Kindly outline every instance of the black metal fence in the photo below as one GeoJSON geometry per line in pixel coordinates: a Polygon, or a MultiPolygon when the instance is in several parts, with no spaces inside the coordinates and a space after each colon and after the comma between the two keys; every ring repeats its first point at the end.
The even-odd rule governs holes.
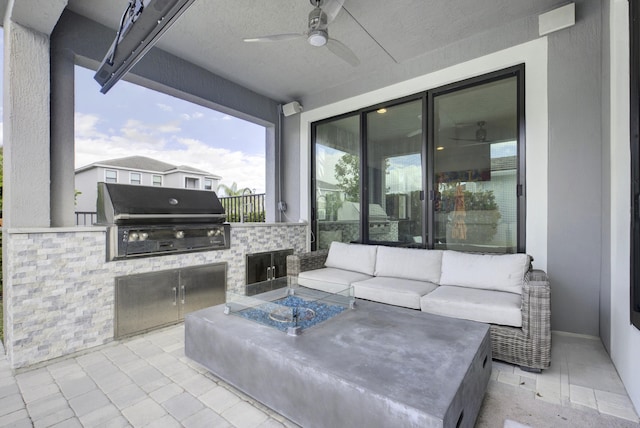
{"type": "MultiPolygon", "coordinates": [[[[225,210],[227,222],[265,222],[265,193],[260,194],[253,194],[242,196],[221,197],[219,198],[225,210]]],[[[92,226],[97,220],[97,212],[92,212],[76,211],[76,226],[92,226]]]]}
{"type": "Polygon", "coordinates": [[[221,197],[219,198],[225,210],[226,216],[228,222],[265,222],[265,193],[260,194],[251,194],[243,196],[239,196],[221,197]]]}
{"type": "Polygon", "coordinates": [[[95,212],[91,212],[77,211],[76,213],[75,211],[76,219],[76,225],[79,226],[92,226],[97,220],[97,213],[95,212]]]}

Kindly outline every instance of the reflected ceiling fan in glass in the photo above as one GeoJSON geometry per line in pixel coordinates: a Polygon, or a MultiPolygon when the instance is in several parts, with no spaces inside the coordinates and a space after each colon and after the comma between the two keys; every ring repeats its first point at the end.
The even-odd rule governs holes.
{"type": "Polygon", "coordinates": [[[475,132],[475,136],[472,138],[468,138],[448,137],[449,140],[458,141],[463,141],[470,142],[467,144],[461,144],[461,146],[469,146],[488,143],[495,143],[505,141],[503,140],[491,140],[487,139],[487,129],[485,128],[486,122],[484,121],[479,121],[476,124],[477,128],[475,132]]]}

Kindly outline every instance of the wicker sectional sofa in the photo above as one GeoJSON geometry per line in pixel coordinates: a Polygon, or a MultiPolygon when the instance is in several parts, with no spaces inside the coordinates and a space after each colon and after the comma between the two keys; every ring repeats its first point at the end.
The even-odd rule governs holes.
{"type": "Polygon", "coordinates": [[[334,293],[352,285],[355,297],[445,316],[474,320],[490,324],[493,358],[517,365],[526,370],[539,371],[549,367],[551,346],[550,319],[550,287],[546,272],[531,268],[531,258],[523,254],[506,255],[465,253],[448,250],[424,250],[332,242],[330,249],[287,256],[287,274],[291,283],[334,293]]]}

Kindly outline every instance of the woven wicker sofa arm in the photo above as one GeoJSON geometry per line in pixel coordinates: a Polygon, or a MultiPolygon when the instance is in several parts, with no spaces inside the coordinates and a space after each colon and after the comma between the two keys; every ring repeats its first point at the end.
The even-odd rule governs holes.
{"type": "Polygon", "coordinates": [[[287,275],[290,279],[297,278],[298,274],[301,272],[323,268],[327,258],[328,250],[321,250],[319,251],[315,251],[291,255],[287,256],[286,262],[287,268],[287,275]]]}
{"type": "Polygon", "coordinates": [[[551,317],[550,284],[547,275],[543,270],[532,270],[525,275],[522,298],[522,315],[523,319],[522,326],[523,332],[526,337],[531,340],[533,345],[542,356],[550,354],[551,338],[551,317]]]}

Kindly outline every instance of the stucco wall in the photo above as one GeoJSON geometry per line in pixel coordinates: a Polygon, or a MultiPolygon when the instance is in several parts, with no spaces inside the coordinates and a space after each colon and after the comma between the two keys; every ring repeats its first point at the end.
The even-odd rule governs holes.
{"type": "Polygon", "coordinates": [[[605,234],[609,240],[611,251],[608,262],[611,267],[608,282],[602,285],[610,291],[609,307],[602,310],[604,315],[610,314],[611,329],[609,350],[613,361],[637,410],[640,410],[640,371],[638,367],[640,352],[640,331],[630,324],[630,204],[631,188],[629,118],[629,99],[628,4],[626,0],[610,0],[609,24],[610,34],[610,71],[611,75],[609,91],[611,110],[605,112],[610,122],[610,162],[608,166],[610,172],[609,203],[608,208],[611,222],[605,234]]]}
{"type": "MultiPolygon", "coordinates": [[[[527,86],[526,90],[527,106],[525,111],[527,126],[527,249],[535,252],[537,266],[547,270],[552,282],[552,329],[596,336],[600,334],[599,318],[602,248],[602,127],[602,6],[599,0],[576,1],[576,25],[544,37],[538,37],[537,15],[492,29],[471,40],[464,40],[414,60],[423,66],[423,74],[389,86],[380,86],[389,76],[376,75],[370,79],[325,91],[317,97],[302,100],[306,110],[295,123],[299,127],[288,125],[284,127],[286,141],[296,141],[287,145],[286,158],[301,160],[286,166],[290,176],[297,167],[301,183],[309,183],[309,128],[312,121],[326,118],[486,72],[491,66],[470,66],[467,74],[450,72],[468,64],[481,64],[483,59],[530,42],[546,40],[547,48],[540,71],[534,67],[541,60],[533,59],[526,66],[527,86]],[[529,99],[538,96],[541,90],[546,94],[542,105],[531,106],[529,99]],[[542,72],[548,76],[531,85],[529,79],[542,72]],[[537,149],[544,144],[545,150],[537,149]]],[[[291,205],[300,194],[299,203],[302,218],[308,219],[309,191],[301,184],[299,192],[284,195],[291,205]]],[[[496,68],[505,67],[508,62],[496,63],[496,68]]]]}
{"type": "Polygon", "coordinates": [[[600,1],[584,1],[577,3],[578,21],[574,27],[549,35],[549,217],[549,274],[554,284],[552,301],[553,311],[552,328],[572,332],[599,336],[600,273],[602,244],[602,168],[601,93],[602,89],[601,62],[602,13],[600,1]]]}

